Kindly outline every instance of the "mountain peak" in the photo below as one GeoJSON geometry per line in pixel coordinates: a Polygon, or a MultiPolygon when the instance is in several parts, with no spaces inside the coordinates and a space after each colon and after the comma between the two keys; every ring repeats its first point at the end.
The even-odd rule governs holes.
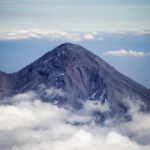
{"type": "Polygon", "coordinates": [[[84,54],[87,53],[91,53],[92,55],[92,53],[88,51],[88,50],[81,46],[76,44],[70,43],[64,43],[60,45],[55,48],[51,51],[49,52],[53,52],[53,51],[57,53],[66,53],[67,52],[73,54],[73,53],[76,54],[82,55],[84,52],[84,54]]]}
{"type": "MultiPolygon", "coordinates": [[[[78,47],[83,48],[82,46],[75,44],[67,42],[65,43],[64,43],[58,46],[59,48],[64,47],[71,50],[73,48],[74,48],[78,47]]],[[[56,46],[56,48],[57,48],[57,47],[56,46]]]]}
{"type": "Polygon", "coordinates": [[[91,59],[92,56],[92,58],[96,57],[95,55],[83,47],[82,46],[70,43],[63,43],[52,50],[46,53],[46,54],[36,61],[37,64],[37,62],[41,64],[43,61],[43,64],[47,65],[47,63],[50,64],[54,64],[52,65],[54,69],[62,69],[69,65],[70,63],[75,65],[76,64],[79,62],[81,62],[87,60],[87,61],[91,59]]]}
{"type": "Polygon", "coordinates": [[[126,97],[140,97],[150,108],[150,98],[149,91],[134,81],[128,78],[120,73],[108,64],[106,62],[83,47],[82,46],[70,43],[63,43],[37,60],[33,63],[24,68],[18,72],[14,74],[9,75],[5,74],[5,76],[1,75],[0,81],[3,80],[3,84],[1,84],[0,89],[1,91],[5,91],[2,95],[12,95],[15,93],[22,93],[27,91],[32,90],[36,92],[45,100],[53,103],[54,100],[57,100],[57,105],[69,105],[75,108],[80,108],[81,103],[77,100],[81,99],[84,100],[89,100],[87,99],[98,101],[103,103],[107,100],[108,102],[112,104],[113,109],[117,112],[121,112],[125,109],[119,104],[122,103],[120,99],[124,99],[126,97]],[[57,95],[53,97],[46,97],[41,85],[48,89],[52,87],[58,89],[62,90],[66,95],[62,98],[57,95]]]}
{"type": "MultiPolygon", "coordinates": [[[[63,43],[57,47],[59,47],[63,46],[70,47],[77,46],[77,44],[72,44],[74,43],[65,42],[67,43],[63,43]]],[[[79,46],[79,45],[78,44],[78,46],[79,46]]]]}
{"type": "Polygon", "coordinates": [[[67,55],[71,53],[75,53],[80,50],[82,49],[83,51],[84,48],[78,45],[70,43],[64,43],[58,46],[52,50],[48,52],[43,56],[40,58],[44,59],[48,59],[50,57],[57,57],[60,56],[58,57],[62,56],[67,55]]]}

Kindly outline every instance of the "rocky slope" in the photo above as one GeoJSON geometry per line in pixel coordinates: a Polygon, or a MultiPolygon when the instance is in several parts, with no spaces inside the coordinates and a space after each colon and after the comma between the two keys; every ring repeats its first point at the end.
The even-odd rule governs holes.
{"type": "Polygon", "coordinates": [[[0,71],[0,97],[8,96],[13,95],[17,93],[21,93],[32,90],[36,92],[41,97],[43,101],[50,102],[56,104],[60,106],[70,106],[75,109],[81,109],[83,102],[88,100],[95,101],[99,102],[103,104],[107,101],[112,109],[114,114],[118,114],[126,112],[127,110],[123,103],[123,99],[128,98],[132,100],[136,100],[140,99],[144,102],[148,109],[150,109],[150,94],[149,90],[131,79],[125,76],[116,70],[111,66],[103,60],[89,51],[84,48],[80,46],[69,43],[65,43],[57,47],[40,58],[31,64],[24,68],[18,72],[11,74],[7,74],[0,71]]]}

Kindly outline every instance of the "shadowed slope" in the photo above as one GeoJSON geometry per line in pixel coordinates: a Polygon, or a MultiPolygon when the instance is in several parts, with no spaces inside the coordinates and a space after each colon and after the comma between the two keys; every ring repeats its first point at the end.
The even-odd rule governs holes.
{"type": "Polygon", "coordinates": [[[141,99],[147,106],[149,110],[150,106],[150,95],[149,90],[132,80],[120,73],[107,63],[103,60],[89,51],[84,48],[80,46],[69,43],[65,43],[57,47],[40,58],[31,64],[19,71],[13,74],[0,73],[0,95],[1,97],[15,94],[25,92],[31,90],[35,91],[42,97],[43,101],[48,101],[56,104],[61,106],[65,106],[69,105],[76,109],[82,108],[82,101],[86,101],[88,99],[92,100],[99,101],[103,104],[107,100],[110,104],[115,113],[117,112],[121,112],[125,110],[122,104],[122,100],[127,97],[131,99],[141,99]],[[56,94],[51,96],[44,92],[45,89],[52,89],[50,88],[60,89],[64,95],[60,94],[56,94]]]}

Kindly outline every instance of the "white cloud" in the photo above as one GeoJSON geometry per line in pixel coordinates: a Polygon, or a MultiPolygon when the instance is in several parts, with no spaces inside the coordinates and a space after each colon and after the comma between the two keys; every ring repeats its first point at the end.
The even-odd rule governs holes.
{"type": "Polygon", "coordinates": [[[0,40],[18,40],[30,38],[45,38],[51,40],[65,40],[74,41],[91,40],[102,40],[103,38],[96,32],[85,32],[69,31],[53,31],[47,30],[35,29],[31,29],[29,30],[6,30],[0,31],[0,40]]]}
{"type": "Polygon", "coordinates": [[[83,38],[84,36],[84,39],[91,40],[95,39],[95,36],[93,34],[87,33],[88,34],[84,34],[83,38]]]}
{"type": "MultiPolygon", "coordinates": [[[[40,100],[36,94],[32,92],[27,92],[29,93],[19,94],[11,98],[12,104],[0,105],[0,149],[7,150],[50,150],[76,150],[74,149],[83,150],[97,150],[97,148],[103,150],[142,150],[150,150],[150,141],[144,145],[137,142],[140,136],[130,137],[129,135],[135,131],[137,134],[143,131],[143,134],[150,132],[149,128],[144,128],[150,126],[149,121],[141,128],[137,127],[139,124],[135,124],[137,119],[142,119],[140,124],[142,124],[144,121],[144,119],[148,119],[149,114],[144,115],[144,113],[137,112],[139,107],[137,105],[136,109],[132,108],[133,104],[128,104],[131,105],[131,111],[129,111],[133,116],[133,121],[122,124],[115,127],[112,125],[111,127],[103,126],[103,127],[95,124],[76,126],[69,124],[72,120],[77,121],[83,121],[87,120],[82,115],[56,106],[49,103],[44,103],[40,100]],[[136,113],[143,114],[143,119],[134,117],[136,113]]],[[[90,117],[87,119],[91,119],[90,117]]]]}
{"type": "Polygon", "coordinates": [[[97,101],[87,100],[88,101],[84,102],[84,111],[90,112],[95,111],[100,111],[103,112],[101,113],[106,112],[110,110],[108,103],[106,103],[102,104],[102,103],[98,101],[97,103],[97,101]]]}
{"type": "Polygon", "coordinates": [[[150,53],[150,52],[146,52],[148,53],[141,51],[137,51],[131,50],[119,49],[121,50],[109,51],[104,52],[104,55],[117,56],[130,56],[139,57],[148,56],[150,53]]]}
{"type": "Polygon", "coordinates": [[[56,40],[65,40],[72,41],[76,42],[86,40],[96,40],[100,41],[105,39],[109,35],[114,36],[117,38],[126,35],[132,35],[139,36],[146,35],[150,35],[150,31],[149,30],[137,31],[100,31],[99,32],[93,31],[89,31],[81,32],[74,30],[62,31],[64,30],[53,30],[35,29],[12,29],[10,30],[0,30],[0,40],[19,40],[31,38],[38,38],[36,39],[45,38],[51,40],[51,41],[56,40]]]}
{"type": "Polygon", "coordinates": [[[150,35],[150,30],[149,29],[147,30],[142,30],[134,32],[134,34],[141,36],[142,35],[150,35]]]}
{"type": "Polygon", "coordinates": [[[63,97],[65,96],[64,91],[63,93],[62,89],[57,89],[53,87],[50,88],[45,90],[45,91],[48,97],[49,96],[54,96],[55,97],[57,95],[63,97]]]}
{"type": "Polygon", "coordinates": [[[17,40],[31,38],[46,38],[50,40],[64,39],[73,40],[71,41],[76,41],[80,40],[81,36],[77,33],[72,32],[68,33],[64,31],[50,31],[38,29],[32,29],[30,30],[12,30],[0,31],[0,39],[3,40],[17,40]]]}
{"type": "Polygon", "coordinates": [[[145,113],[140,111],[141,108],[146,107],[145,104],[140,101],[141,100],[134,101],[128,98],[126,98],[125,101],[128,105],[130,109],[129,108],[128,114],[132,117],[132,121],[128,122],[123,125],[122,126],[120,130],[127,134],[132,134],[132,135],[136,141],[140,142],[138,143],[146,144],[150,144],[149,142],[150,140],[150,113],[145,113]],[[124,129],[128,129],[129,130],[124,130],[124,129]]]}

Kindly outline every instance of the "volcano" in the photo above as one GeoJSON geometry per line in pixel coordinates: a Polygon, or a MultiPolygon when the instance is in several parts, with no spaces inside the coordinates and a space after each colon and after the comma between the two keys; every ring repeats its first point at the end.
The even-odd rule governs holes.
{"type": "Polygon", "coordinates": [[[41,98],[45,102],[49,102],[63,107],[70,106],[76,110],[82,109],[83,102],[88,101],[95,101],[102,104],[108,102],[113,110],[113,114],[118,114],[125,113],[127,110],[123,103],[123,99],[127,98],[131,100],[141,100],[149,111],[150,109],[150,94],[149,90],[136,82],[117,71],[117,70],[100,58],[81,46],[69,43],[64,43],[46,54],[31,64],[27,66],[21,70],[15,73],[9,74],[0,71],[0,98],[16,95],[14,94],[23,93],[29,91],[33,91],[37,93],[41,98]]]}

